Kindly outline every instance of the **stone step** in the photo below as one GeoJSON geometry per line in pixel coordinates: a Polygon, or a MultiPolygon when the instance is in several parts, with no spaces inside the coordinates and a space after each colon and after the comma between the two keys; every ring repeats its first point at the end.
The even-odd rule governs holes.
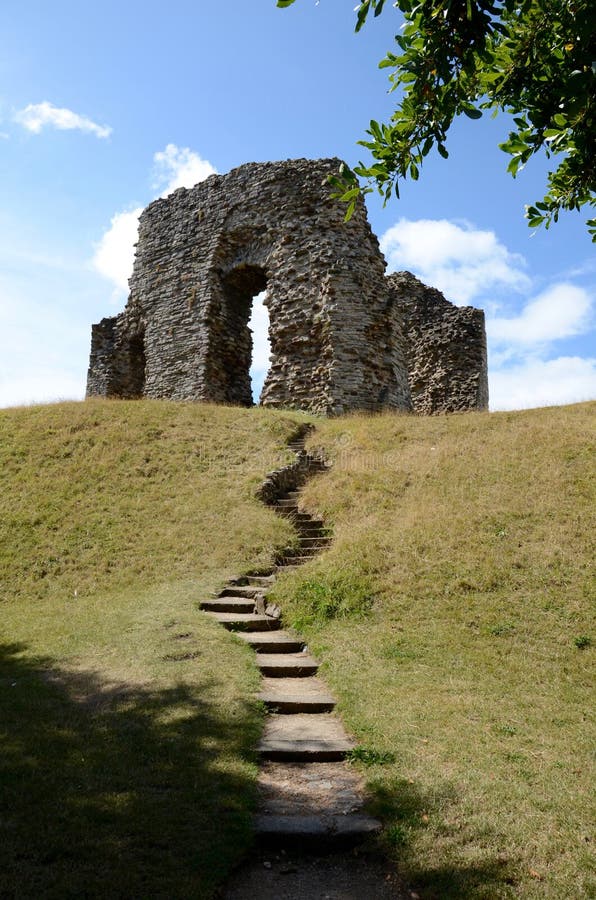
{"type": "MultiPolygon", "coordinates": [[[[352,766],[343,761],[325,762],[276,761],[262,759],[258,776],[259,812],[272,815],[323,815],[328,816],[353,814],[361,811],[366,801],[366,792],[363,778],[352,766]]],[[[338,720],[333,716],[324,714],[317,716],[269,716],[268,719],[286,720],[325,719],[333,720],[336,726],[338,720]]]]}
{"type": "Polygon", "coordinates": [[[311,546],[303,547],[296,547],[286,548],[278,553],[277,560],[280,561],[293,558],[297,559],[301,559],[305,557],[311,558],[315,553],[316,549],[311,546]]]}
{"type": "Polygon", "coordinates": [[[304,538],[311,538],[315,540],[325,540],[332,541],[332,536],[326,531],[318,526],[311,526],[307,524],[303,526],[299,523],[295,523],[295,527],[298,533],[300,540],[304,538]]]}
{"type": "Polygon", "coordinates": [[[274,502],[274,506],[279,509],[290,510],[298,510],[298,504],[297,500],[293,499],[279,499],[274,502]]]}
{"type": "Polygon", "coordinates": [[[247,576],[246,579],[247,584],[253,586],[260,586],[265,587],[273,585],[276,577],[272,574],[265,576],[247,576]]]}
{"type": "Polygon", "coordinates": [[[269,709],[285,714],[305,713],[312,714],[332,711],[336,702],[329,693],[325,684],[318,677],[300,678],[292,678],[282,677],[278,678],[264,677],[262,683],[262,689],[258,697],[269,709]]]}
{"type": "Polygon", "coordinates": [[[381,830],[381,822],[368,815],[324,816],[279,816],[258,814],[254,819],[254,832],[259,843],[269,846],[284,846],[291,842],[292,850],[298,846],[312,847],[318,850],[332,850],[346,849],[354,846],[381,830]]]}
{"type": "MultiPolygon", "coordinates": [[[[270,760],[299,760],[311,762],[335,761],[344,759],[347,753],[354,747],[354,743],[349,739],[340,720],[335,716],[323,713],[319,714],[269,715],[266,720],[263,735],[258,747],[260,755],[270,760]]],[[[354,784],[358,779],[355,773],[340,769],[344,791],[347,781],[354,784]]],[[[306,794],[310,776],[306,776],[306,781],[301,790],[306,794]]]]}
{"type": "Polygon", "coordinates": [[[299,540],[301,545],[308,546],[328,546],[332,541],[331,536],[326,534],[306,534],[300,533],[299,540]]]}
{"type": "Polygon", "coordinates": [[[201,601],[198,607],[204,611],[227,612],[252,613],[255,611],[255,599],[239,597],[228,597],[224,597],[201,601]]]}
{"type": "Polygon", "coordinates": [[[237,613],[213,612],[204,613],[215,619],[223,625],[226,629],[233,631],[263,631],[276,630],[280,628],[280,620],[266,615],[237,613]]]}
{"type": "Polygon", "coordinates": [[[322,519],[314,517],[307,513],[301,513],[296,513],[296,518],[298,521],[298,526],[296,527],[301,527],[300,523],[304,523],[311,527],[324,528],[324,523],[322,519]]]}
{"type": "Polygon", "coordinates": [[[307,653],[300,652],[296,653],[272,654],[259,652],[256,657],[257,664],[263,675],[270,677],[307,677],[316,674],[319,665],[314,658],[307,653]]]}
{"type": "Polygon", "coordinates": [[[279,653],[283,654],[288,653],[298,653],[304,648],[304,642],[302,639],[295,637],[280,629],[280,630],[270,633],[266,632],[259,633],[243,632],[238,632],[238,637],[247,643],[257,652],[261,651],[268,654],[279,653]]]}
{"type": "Polygon", "coordinates": [[[277,565],[280,567],[286,568],[304,564],[316,558],[315,556],[310,553],[301,554],[297,553],[290,556],[282,557],[277,561],[277,565]]]}
{"type": "Polygon", "coordinates": [[[219,593],[218,597],[229,597],[255,598],[266,593],[268,589],[253,585],[231,585],[223,588],[219,593]]]}
{"type": "Polygon", "coordinates": [[[258,751],[263,759],[283,761],[323,762],[339,761],[345,759],[347,753],[352,749],[352,745],[346,741],[308,740],[295,740],[295,741],[279,739],[280,740],[263,741],[259,744],[258,751]]]}

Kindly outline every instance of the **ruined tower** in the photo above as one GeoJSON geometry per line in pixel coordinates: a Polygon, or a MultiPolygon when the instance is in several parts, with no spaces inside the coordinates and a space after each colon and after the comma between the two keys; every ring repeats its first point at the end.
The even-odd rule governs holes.
{"type": "MultiPolygon", "coordinates": [[[[222,176],[214,175],[189,190],[181,189],[150,204],[142,214],[129,298],[124,312],[93,325],[87,396],[148,397],[252,405],[249,371],[253,339],[248,326],[253,296],[266,288],[270,322],[271,363],[261,397],[261,404],[334,415],[353,410],[414,409],[408,366],[422,370],[420,346],[436,339],[437,327],[414,329],[413,320],[427,313],[408,302],[384,274],[385,262],[360,201],[351,220],[345,223],[343,206],[331,198],[327,175],[338,170],[339,159],[246,164],[222,176]]],[[[480,390],[462,393],[454,406],[443,396],[437,410],[424,398],[424,413],[453,408],[486,408],[486,395],[480,390]]],[[[445,364],[483,367],[486,381],[486,353],[456,354],[445,364]]],[[[456,329],[456,339],[484,341],[483,326],[472,333],[456,329]]],[[[462,311],[443,300],[456,320],[462,311]]],[[[476,310],[479,325],[483,314],[476,310]]]]}

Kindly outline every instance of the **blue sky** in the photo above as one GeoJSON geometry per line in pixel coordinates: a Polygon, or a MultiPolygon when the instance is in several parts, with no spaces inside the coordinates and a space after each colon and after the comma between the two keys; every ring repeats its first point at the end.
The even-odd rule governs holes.
{"type": "MultiPolygon", "coordinates": [[[[400,26],[392,8],[355,35],[353,2],[300,0],[288,10],[277,10],[275,0],[171,1],[103,0],[101,4],[4,0],[0,13],[3,42],[0,77],[0,406],[84,396],[91,323],[124,308],[137,212],[157,196],[250,161],[338,156],[353,164],[367,155],[357,144],[371,118],[389,117],[393,102],[384,72],[376,67],[400,26]]],[[[481,306],[487,313],[491,407],[498,410],[596,398],[595,294],[596,258],[581,215],[568,213],[551,231],[529,231],[523,218],[524,204],[542,197],[546,164],[535,160],[514,180],[505,173],[507,158],[496,146],[508,134],[505,120],[458,121],[447,143],[451,158],[429,157],[418,182],[403,186],[401,199],[384,208],[376,196],[368,199],[369,217],[392,269],[408,269],[443,291],[453,303],[481,306]]],[[[267,363],[264,311],[255,304],[255,380],[261,382],[267,363]]]]}

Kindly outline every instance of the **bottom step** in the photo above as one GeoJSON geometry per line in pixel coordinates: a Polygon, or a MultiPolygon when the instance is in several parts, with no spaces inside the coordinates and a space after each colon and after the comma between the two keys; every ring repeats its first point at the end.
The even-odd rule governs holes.
{"type": "Polygon", "coordinates": [[[348,740],[295,740],[271,739],[269,740],[262,740],[258,746],[258,752],[262,758],[270,760],[297,761],[336,761],[345,759],[348,752],[353,749],[353,744],[348,740]]]}
{"type": "Polygon", "coordinates": [[[262,843],[279,845],[291,841],[292,849],[298,845],[306,846],[310,845],[319,850],[323,847],[330,849],[340,849],[352,846],[381,831],[381,823],[372,817],[364,815],[353,815],[325,817],[321,816],[291,816],[257,815],[253,821],[257,840],[262,843]]]}

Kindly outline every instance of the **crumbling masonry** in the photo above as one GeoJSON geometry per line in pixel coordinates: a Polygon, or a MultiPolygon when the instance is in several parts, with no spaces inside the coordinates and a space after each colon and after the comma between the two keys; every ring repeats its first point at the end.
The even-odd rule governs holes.
{"type": "Polygon", "coordinates": [[[142,214],[129,298],[124,312],[93,325],[87,396],[168,398],[250,406],[253,402],[249,373],[253,340],[248,326],[253,296],[266,288],[270,323],[271,363],[260,400],[266,406],[299,409],[330,416],[354,410],[398,409],[429,413],[487,408],[488,399],[484,313],[471,307],[457,308],[406,272],[386,277],[384,260],[360,202],[350,222],[344,222],[344,206],[331,199],[327,175],[338,170],[339,159],[242,165],[225,176],[213,176],[189,190],[183,189],[150,204],[142,214]]]}

